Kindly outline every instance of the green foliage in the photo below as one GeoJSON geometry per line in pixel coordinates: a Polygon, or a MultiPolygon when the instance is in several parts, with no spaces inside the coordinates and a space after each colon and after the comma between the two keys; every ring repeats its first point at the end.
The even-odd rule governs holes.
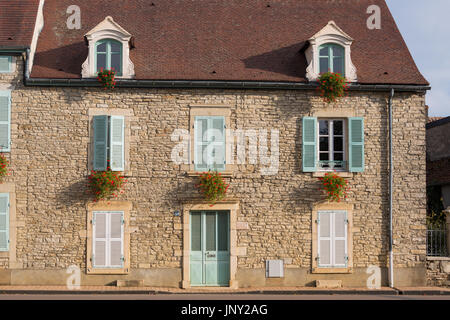
{"type": "Polygon", "coordinates": [[[322,186],[321,190],[325,190],[327,194],[327,200],[336,202],[340,202],[343,198],[347,198],[346,193],[348,189],[348,181],[341,177],[340,177],[335,173],[326,173],[324,177],[318,178],[322,182],[322,186]]]}
{"type": "Polygon", "coordinates": [[[328,72],[320,75],[319,79],[320,87],[317,89],[320,91],[321,95],[327,103],[335,102],[339,96],[343,98],[345,91],[348,87],[346,80],[341,74],[337,73],[328,72]]]}
{"type": "Polygon", "coordinates": [[[121,189],[124,183],[127,182],[122,175],[118,172],[114,172],[110,170],[109,166],[107,171],[92,171],[88,178],[89,182],[90,190],[95,197],[97,201],[111,197],[117,198],[119,192],[123,193],[121,189]]]}
{"type": "Polygon", "coordinates": [[[101,83],[104,89],[112,89],[114,88],[116,84],[115,77],[115,73],[114,69],[110,70],[104,69],[106,70],[101,69],[98,73],[98,77],[97,78],[101,83]]]}
{"type": "Polygon", "coordinates": [[[219,172],[213,171],[214,172],[208,171],[210,172],[204,172],[199,176],[200,183],[197,185],[195,185],[209,202],[212,207],[217,201],[222,200],[226,195],[227,191],[229,187],[229,184],[226,184],[223,178],[219,172]]]}
{"type": "Polygon", "coordinates": [[[8,175],[8,168],[7,168],[9,163],[5,156],[2,154],[0,154],[0,182],[2,182],[4,177],[7,175],[8,175]]]}
{"type": "Polygon", "coordinates": [[[427,225],[429,229],[442,229],[445,225],[445,218],[443,202],[441,191],[441,186],[432,186],[427,188],[427,225]]]}

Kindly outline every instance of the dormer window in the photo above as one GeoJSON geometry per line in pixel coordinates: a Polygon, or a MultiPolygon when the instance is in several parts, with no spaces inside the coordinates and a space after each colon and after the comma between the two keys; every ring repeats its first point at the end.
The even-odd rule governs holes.
{"type": "Polygon", "coordinates": [[[105,40],[101,40],[96,43],[96,47],[95,51],[96,57],[96,71],[98,72],[106,69],[111,70],[115,70],[117,76],[122,76],[122,44],[116,40],[110,39],[105,40]]]}
{"type": "Polygon", "coordinates": [[[345,50],[342,46],[335,44],[327,43],[319,47],[319,56],[320,74],[325,73],[329,71],[334,73],[338,73],[345,76],[345,63],[344,65],[345,57],[345,50]]]}
{"type": "Polygon", "coordinates": [[[89,45],[89,53],[87,58],[82,67],[82,78],[95,78],[101,69],[106,70],[115,69],[117,78],[132,78],[135,76],[134,65],[130,59],[130,44],[131,34],[129,33],[113,20],[113,17],[108,17],[85,35],[89,45]]]}
{"type": "Polygon", "coordinates": [[[306,59],[308,64],[306,71],[306,76],[309,81],[316,81],[321,73],[329,72],[339,73],[346,78],[348,82],[356,82],[357,80],[356,69],[351,60],[351,46],[353,39],[336,25],[334,21],[330,21],[325,27],[308,40],[308,46],[305,52],[306,59]]]}

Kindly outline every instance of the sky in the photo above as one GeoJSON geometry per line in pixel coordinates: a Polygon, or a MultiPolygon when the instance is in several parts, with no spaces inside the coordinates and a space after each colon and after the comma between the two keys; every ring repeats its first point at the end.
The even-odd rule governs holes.
{"type": "Polygon", "coordinates": [[[388,5],[400,31],[418,67],[421,72],[431,85],[432,89],[426,93],[426,102],[429,106],[429,116],[450,116],[450,15],[450,0],[387,0],[388,5]]]}

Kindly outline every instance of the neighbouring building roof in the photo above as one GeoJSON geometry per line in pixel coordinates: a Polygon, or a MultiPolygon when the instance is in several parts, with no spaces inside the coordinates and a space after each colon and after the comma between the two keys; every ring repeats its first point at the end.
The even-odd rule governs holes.
{"type": "Polygon", "coordinates": [[[39,0],[0,0],[0,48],[27,47],[31,45],[39,4],[39,0]]]}
{"type": "Polygon", "coordinates": [[[44,8],[44,28],[39,39],[31,78],[80,78],[82,65],[88,55],[88,48],[83,36],[109,15],[133,36],[132,40],[134,47],[130,52],[130,57],[135,66],[136,79],[165,80],[225,80],[305,82],[306,59],[302,49],[308,39],[318,32],[332,20],[354,40],[351,48],[353,62],[357,70],[358,82],[365,84],[406,84],[429,85],[416,66],[384,0],[361,0],[357,1],[335,0],[265,0],[199,0],[195,1],[177,0],[124,0],[120,1],[100,0],[46,0],[44,8]],[[368,30],[366,9],[373,4],[379,5],[382,13],[382,26],[380,30],[368,30]],[[66,23],[68,16],[66,9],[75,3],[81,10],[81,30],[68,30],[66,23]]]}
{"type": "MultiPolygon", "coordinates": [[[[445,124],[450,123],[450,116],[446,117],[429,117],[427,123],[426,128],[429,129],[433,128],[434,127],[441,126],[445,124]]],[[[449,133],[450,135],[450,130],[449,133]]],[[[450,145],[450,142],[449,143],[450,145]]]]}
{"type": "Polygon", "coordinates": [[[428,117],[427,120],[427,124],[429,124],[442,119],[445,117],[428,117]]]}

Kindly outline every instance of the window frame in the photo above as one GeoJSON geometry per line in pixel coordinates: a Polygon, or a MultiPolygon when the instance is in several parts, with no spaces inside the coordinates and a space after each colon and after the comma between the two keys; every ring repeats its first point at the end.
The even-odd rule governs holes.
{"type": "Polygon", "coordinates": [[[87,213],[87,226],[85,234],[87,244],[86,261],[86,274],[128,274],[130,271],[130,234],[135,231],[136,227],[130,227],[130,213],[132,209],[132,201],[101,201],[94,203],[91,202],[86,205],[87,213]],[[95,244],[93,235],[94,229],[93,223],[94,212],[123,212],[123,223],[122,227],[123,231],[122,235],[123,239],[122,243],[123,249],[123,267],[94,267],[92,258],[93,248],[95,244]]]}
{"type": "MultiPolygon", "coordinates": [[[[335,170],[338,172],[348,172],[349,168],[348,141],[347,142],[348,136],[347,128],[348,126],[348,118],[337,118],[317,117],[316,130],[316,134],[317,142],[316,146],[317,172],[332,172],[335,170]],[[336,168],[332,167],[328,168],[323,168],[320,164],[322,160],[320,160],[320,154],[325,152],[320,152],[320,138],[326,136],[321,136],[320,131],[320,121],[329,121],[328,134],[328,147],[329,161],[334,161],[334,133],[333,129],[334,121],[342,121],[342,128],[343,150],[342,152],[343,156],[343,160],[342,160],[344,164],[342,168],[336,168]]],[[[339,153],[342,151],[337,151],[339,153]]]]}
{"type": "Polygon", "coordinates": [[[119,41],[112,39],[107,38],[109,39],[104,39],[98,40],[95,44],[94,56],[95,62],[94,62],[96,74],[100,71],[98,67],[98,55],[100,54],[104,54],[106,55],[106,59],[105,63],[106,65],[105,69],[107,70],[111,70],[111,65],[112,55],[115,54],[119,54],[120,58],[119,60],[120,62],[120,71],[114,70],[116,71],[116,75],[120,77],[123,73],[123,44],[119,41]],[[114,43],[120,46],[120,52],[111,52],[111,44],[114,43]],[[98,52],[98,47],[103,44],[106,44],[106,52],[98,52]]]}
{"type": "Polygon", "coordinates": [[[13,57],[11,56],[5,55],[4,55],[0,56],[1,57],[7,57],[8,59],[8,70],[5,71],[0,69],[0,74],[9,74],[14,72],[13,67],[13,57]]]}
{"type": "Polygon", "coordinates": [[[325,73],[320,70],[321,66],[321,62],[320,64],[322,58],[327,58],[328,60],[328,67],[327,71],[329,71],[335,73],[334,68],[334,58],[338,58],[342,58],[342,65],[343,69],[341,74],[344,78],[346,74],[345,57],[345,47],[339,44],[331,42],[327,42],[319,46],[318,51],[318,62],[319,74],[325,73]],[[342,56],[337,56],[335,57],[334,52],[334,48],[338,47],[342,50],[342,56]],[[328,49],[328,53],[327,56],[323,56],[320,54],[321,50],[326,47],[328,49]]]}
{"type": "Polygon", "coordinates": [[[314,274],[338,274],[353,273],[353,213],[354,205],[351,203],[329,203],[326,201],[316,203],[312,206],[311,223],[312,233],[311,272],[314,274]],[[319,267],[317,258],[319,253],[318,248],[319,235],[318,228],[318,216],[320,211],[347,211],[347,256],[348,258],[346,267],[337,266],[339,267],[332,266],[328,267],[319,267]]]}

